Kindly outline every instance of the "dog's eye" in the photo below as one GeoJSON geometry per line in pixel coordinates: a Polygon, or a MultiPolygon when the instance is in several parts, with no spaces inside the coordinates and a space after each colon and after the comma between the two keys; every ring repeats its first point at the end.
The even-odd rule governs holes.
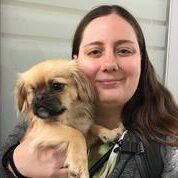
{"type": "Polygon", "coordinates": [[[53,82],[51,87],[52,87],[53,90],[58,91],[63,91],[63,90],[65,86],[65,84],[64,83],[54,82],[53,82]]]}
{"type": "Polygon", "coordinates": [[[31,85],[30,88],[32,91],[35,91],[35,87],[31,85]]]}

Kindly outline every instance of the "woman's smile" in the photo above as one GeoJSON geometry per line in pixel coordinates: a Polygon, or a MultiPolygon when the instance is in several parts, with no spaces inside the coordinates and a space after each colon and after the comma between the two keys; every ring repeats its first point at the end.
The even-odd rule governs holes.
{"type": "Polygon", "coordinates": [[[100,87],[108,89],[112,89],[118,87],[124,79],[125,78],[120,78],[122,79],[99,79],[95,80],[96,85],[98,85],[100,87]]]}

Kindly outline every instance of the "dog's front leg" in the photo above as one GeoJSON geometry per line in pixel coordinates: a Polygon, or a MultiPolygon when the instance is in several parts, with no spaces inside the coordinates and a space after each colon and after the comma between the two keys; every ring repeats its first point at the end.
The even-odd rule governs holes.
{"type": "Polygon", "coordinates": [[[70,138],[66,156],[65,166],[69,168],[69,173],[68,178],[89,178],[88,167],[88,166],[87,147],[85,138],[83,134],[79,131],[74,129],[73,130],[70,134],[70,138]]]}

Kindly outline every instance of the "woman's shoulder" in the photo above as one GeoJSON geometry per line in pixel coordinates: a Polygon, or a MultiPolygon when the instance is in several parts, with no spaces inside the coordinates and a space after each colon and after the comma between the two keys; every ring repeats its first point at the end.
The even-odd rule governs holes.
{"type": "Polygon", "coordinates": [[[0,176],[4,177],[2,178],[8,178],[13,177],[15,176],[10,176],[5,170],[2,164],[2,159],[7,150],[12,146],[16,144],[20,141],[24,134],[27,128],[27,122],[23,120],[21,121],[19,121],[11,132],[7,137],[4,142],[4,144],[3,142],[0,148],[0,171],[1,175],[0,176]]]}
{"type": "Polygon", "coordinates": [[[162,174],[162,178],[178,178],[178,147],[173,147],[166,145],[162,145],[161,148],[161,155],[163,160],[164,166],[163,172],[162,174]]]}
{"type": "Polygon", "coordinates": [[[26,120],[22,120],[20,121],[16,124],[14,128],[9,134],[7,140],[6,138],[6,142],[13,142],[15,143],[19,141],[23,136],[27,128],[27,122],[26,120]]]}
{"type": "Polygon", "coordinates": [[[16,144],[21,140],[24,135],[25,132],[27,128],[27,122],[23,120],[21,121],[19,121],[14,128],[9,134],[5,140],[2,144],[0,148],[0,155],[10,147],[15,144],[16,144]]]}

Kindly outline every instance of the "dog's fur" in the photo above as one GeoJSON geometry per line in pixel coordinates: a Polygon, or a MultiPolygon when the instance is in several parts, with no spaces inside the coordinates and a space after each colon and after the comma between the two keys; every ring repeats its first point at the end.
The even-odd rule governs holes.
{"type": "Polygon", "coordinates": [[[89,80],[79,68],[75,61],[63,60],[47,60],[36,65],[27,71],[19,75],[15,89],[15,95],[19,112],[25,115],[28,121],[28,129],[24,137],[24,138],[29,137],[31,140],[31,149],[42,150],[48,147],[54,147],[62,151],[66,151],[66,158],[64,166],[69,167],[69,173],[68,177],[73,177],[88,178],[89,176],[88,172],[87,149],[87,144],[91,144],[93,138],[87,133],[91,132],[99,137],[104,141],[112,140],[117,136],[123,132],[123,125],[118,129],[111,132],[110,130],[94,124],[94,114],[95,94],[94,89],[89,80]]]}

